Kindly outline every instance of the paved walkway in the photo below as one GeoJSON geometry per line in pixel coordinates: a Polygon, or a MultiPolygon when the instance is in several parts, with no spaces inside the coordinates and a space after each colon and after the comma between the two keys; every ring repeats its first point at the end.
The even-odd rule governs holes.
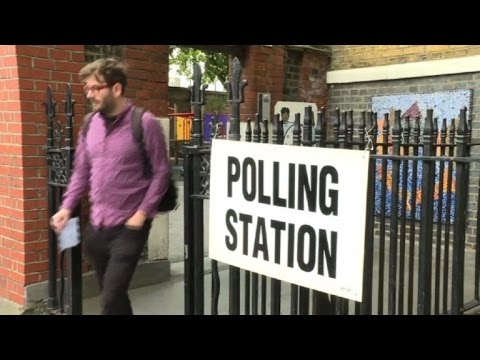
{"type": "MultiPolygon", "coordinates": [[[[130,297],[135,315],[184,315],[184,301],[183,262],[179,262],[171,265],[171,276],[170,280],[159,284],[130,290],[130,297]]],[[[100,315],[99,296],[91,298],[84,299],[83,306],[83,315],[100,315]]]]}
{"type": "MultiPolygon", "coordinates": [[[[171,265],[171,276],[168,281],[154,285],[130,290],[130,297],[135,315],[184,315],[184,262],[178,262],[171,265]]],[[[227,265],[222,264],[219,269],[221,291],[219,299],[218,313],[222,315],[228,315],[228,285],[229,273],[227,265]]],[[[205,266],[205,314],[211,314],[210,304],[211,298],[211,274],[210,269],[211,261],[206,257],[205,266]]],[[[93,297],[83,301],[83,313],[86,315],[95,315],[100,313],[99,301],[99,297],[93,297]]],[[[282,282],[281,299],[281,314],[290,314],[290,285],[282,282]]],[[[467,299],[472,299],[473,282],[469,281],[467,273],[466,279],[466,283],[472,285],[465,288],[465,295],[467,299]]],[[[473,251],[469,250],[466,255],[466,264],[471,266],[471,261],[473,257],[473,251]]],[[[384,297],[384,313],[388,312],[388,296],[385,292],[384,297]]],[[[480,308],[476,307],[465,314],[480,314],[480,308]]],[[[270,312],[269,307],[269,293],[270,285],[268,285],[267,292],[267,314],[270,312]]],[[[354,303],[349,301],[349,313],[354,314],[354,303]]],[[[373,297],[373,308],[375,313],[377,306],[376,302],[377,296],[373,297]]],[[[244,296],[242,293],[241,300],[241,311],[243,314],[244,304],[244,296]]],[[[241,277],[243,283],[244,272],[242,270],[241,277]]],[[[379,280],[374,277],[374,284],[379,280]]],[[[416,312],[416,306],[414,306],[414,315],[416,312]]],[[[417,301],[415,295],[414,303],[417,301]]],[[[261,304],[259,304],[259,313],[261,304]]]]}

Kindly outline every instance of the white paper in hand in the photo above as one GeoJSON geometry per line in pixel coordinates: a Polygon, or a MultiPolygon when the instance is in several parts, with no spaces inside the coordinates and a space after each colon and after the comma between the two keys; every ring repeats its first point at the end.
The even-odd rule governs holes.
{"type": "Polygon", "coordinates": [[[58,245],[59,253],[66,249],[76,246],[80,243],[80,234],[79,217],[75,217],[70,219],[67,223],[65,227],[58,237],[58,245]]]}

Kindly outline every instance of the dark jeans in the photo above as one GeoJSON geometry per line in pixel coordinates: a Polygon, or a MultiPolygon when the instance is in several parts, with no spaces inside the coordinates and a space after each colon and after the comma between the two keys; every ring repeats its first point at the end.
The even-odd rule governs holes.
{"type": "Polygon", "coordinates": [[[90,223],[87,229],[85,240],[85,250],[87,255],[91,260],[95,269],[101,292],[102,315],[132,315],[133,313],[128,293],[128,289],[142,251],[148,239],[152,221],[147,219],[142,229],[136,230],[128,228],[123,225],[96,230],[90,223]]]}

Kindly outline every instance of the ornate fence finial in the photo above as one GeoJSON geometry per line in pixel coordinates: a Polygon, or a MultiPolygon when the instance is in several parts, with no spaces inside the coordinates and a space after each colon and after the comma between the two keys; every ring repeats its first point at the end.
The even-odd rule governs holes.
{"type": "Polygon", "coordinates": [[[449,144],[454,144],[455,142],[456,127],[455,122],[455,118],[452,118],[451,121],[450,126],[448,130],[449,134],[449,144]]]}
{"type": "Polygon", "coordinates": [[[402,134],[401,119],[401,110],[395,110],[394,115],[394,121],[392,129],[392,138],[393,148],[394,154],[400,154],[401,132],[402,134]]]}
{"type": "MultiPolygon", "coordinates": [[[[388,137],[390,128],[389,113],[385,113],[384,116],[384,120],[382,134],[383,135],[388,137]]],[[[385,140],[386,143],[389,140],[385,140]]]]}
{"type": "Polygon", "coordinates": [[[459,135],[466,136],[468,132],[468,125],[466,117],[466,114],[467,108],[465,107],[460,110],[459,121],[457,129],[457,135],[459,135]]]}
{"type": "Polygon", "coordinates": [[[341,109],[337,108],[335,110],[334,122],[333,120],[332,130],[334,141],[337,142],[339,141],[339,137],[340,119],[340,110],[341,109]]]}
{"type": "Polygon", "coordinates": [[[51,85],[48,85],[47,90],[47,98],[44,103],[46,111],[47,119],[47,147],[54,147],[54,126],[53,122],[56,115],[56,101],[54,100],[51,85]]]}
{"type": "Polygon", "coordinates": [[[246,136],[246,140],[247,142],[251,142],[252,140],[252,135],[251,118],[248,118],[247,121],[246,136]]]}
{"type": "Polygon", "coordinates": [[[64,100],[65,106],[65,114],[67,122],[66,123],[66,136],[65,141],[68,148],[74,148],[73,133],[74,110],[75,101],[73,98],[73,94],[71,84],[67,83],[66,96],[66,100],[64,100]]]}
{"type": "Polygon", "coordinates": [[[366,111],[362,111],[360,115],[360,120],[358,129],[359,141],[363,143],[365,142],[366,124],[366,111]]]}
{"type": "Polygon", "coordinates": [[[261,124],[260,114],[256,113],[255,116],[255,118],[253,130],[253,142],[256,143],[260,143],[261,129],[260,122],[261,124]]]}
{"type": "Polygon", "coordinates": [[[301,127],[300,120],[301,114],[299,113],[295,113],[295,117],[293,131],[293,145],[298,146],[300,145],[301,139],[301,127]]]}
{"type": "Polygon", "coordinates": [[[390,129],[389,118],[389,113],[385,113],[384,115],[384,119],[382,132],[382,136],[383,150],[382,154],[387,154],[388,152],[388,146],[390,129]]]}
{"type": "Polygon", "coordinates": [[[427,114],[424,122],[423,135],[423,143],[431,143],[433,138],[433,109],[427,109],[427,114]]]}
{"type": "Polygon", "coordinates": [[[438,117],[435,117],[433,121],[433,130],[432,134],[433,140],[436,144],[437,140],[436,142],[438,135],[438,117]]]}
{"type": "Polygon", "coordinates": [[[263,123],[262,139],[262,143],[268,143],[269,141],[269,135],[268,120],[266,119],[264,119],[262,123],[263,123]]]}
{"type": "Polygon", "coordinates": [[[48,85],[47,92],[47,101],[45,102],[46,110],[46,115],[52,118],[56,116],[56,104],[57,104],[53,97],[53,93],[51,85],[48,85]]]}
{"type": "Polygon", "coordinates": [[[244,102],[244,89],[248,84],[247,80],[241,80],[242,74],[242,68],[239,60],[235,57],[232,63],[232,74],[231,81],[225,82],[225,87],[228,93],[228,103],[231,104],[231,115],[229,133],[228,138],[232,140],[240,140],[240,104],[244,102]]]}
{"type": "Polygon", "coordinates": [[[394,121],[392,129],[392,138],[396,138],[398,142],[402,129],[401,124],[401,110],[395,110],[394,115],[394,121]]]}
{"type": "Polygon", "coordinates": [[[304,121],[302,141],[303,146],[312,146],[313,142],[312,130],[313,122],[313,113],[312,106],[306,106],[304,109],[304,121]]]}
{"type": "Polygon", "coordinates": [[[202,135],[202,119],[201,108],[205,103],[205,90],[208,85],[202,83],[202,77],[203,75],[199,64],[195,62],[193,69],[193,84],[191,88],[191,104],[194,110],[194,116],[192,130],[192,141],[193,145],[201,145],[203,140],[202,135]]]}
{"type": "Polygon", "coordinates": [[[75,100],[73,99],[73,95],[72,88],[70,83],[67,83],[66,94],[66,100],[63,101],[65,105],[65,112],[66,116],[73,116],[73,115],[75,100]]]}
{"type": "Polygon", "coordinates": [[[325,146],[326,136],[326,125],[325,112],[325,108],[321,107],[320,111],[317,112],[317,122],[315,128],[315,146],[318,147],[323,147],[325,146]]]}
{"type": "Polygon", "coordinates": [[[349,110],[347,113],[346,130],[346,140],[348,143],[352,143],[353,141],[353,131],[354,127],[353,114],[353,110],[349,110]]]}
{"type": "Polygon", "coordinates": [[[414,144],[418,144],[419,143],[420,129],[420,116],[416,116],[412,133],[413,137],[413,142],[414,144]]]}
{"type": "Polygon", "coordinates": [[[410,122],[410,116],[406,115],[408,116],[405,116],[405,125],[403,128],[403,143],[406,144],[410,142],[410,129],[411,131],[410,122]]]}
{"type": "Polygon", "coordinates": [[[445,118],[443,118],[442,123],[440,134],[441,134],[440,139],[441,139],[441,143],[444,144],[446,143],[447,129],[447,119],[445,118]]]}
{"type": "Polygon", "coordinates": [[[347,111],[343,111],[342,113],[341,111],[341,119],[339,116],[340,122],[339,121],[338,135],[338,141],[341,142],[345,142],[346,134],[346,129],[347,115],[347,111]]]}
{"type": "Polygon", "coordinates": [[[63,132],[62,125],[58,120],[56,115],[56,107],[57,103],[54,99],[53,94],[52,87],[49,85],[47,89],[47,100],[45,104],[46,108],[46,112],[48,120],[48,132],[47,139],[49,146],[60,148],[62,146],[63,132]]]}
{"type": "Polygon", "coordinates": [[[274,117],[273,121],[272,136],[272,142],[275,144],[283,144],[283,138],[281,139],[281,143],[280,141],[279,130],[282,125],[280,123],[280,114],[275,114],[274,117]]]}
{"type": "Polygon", "coordinates": [[[191,105],[196,106],[194,105],[200,106],[204,105],[205,95],[205,90],[209,85],[202,84],[202,80],[203,74],[200,65],[197,63],[195,63],[193,69],[193,78],[192,76],[193,84],[191,87],[191,105]]]}

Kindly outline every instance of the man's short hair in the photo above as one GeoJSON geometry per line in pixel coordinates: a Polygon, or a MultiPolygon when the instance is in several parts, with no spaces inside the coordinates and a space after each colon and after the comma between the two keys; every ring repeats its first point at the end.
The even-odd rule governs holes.
{"type": "Polygon", "coordinates": [[[127,83],[127,79],[126,68],[124,64],[120,61],[114,58],[101,58],[103,59],[98,59],[88,64],[81,69],[79,73],[79,77],[81,82],[82,82],[87,78],[93,75],[100,82],[105,82],[107,85],[112,86],[119,82],[122,86],[122,95],[124,94],[127,83]]]}

